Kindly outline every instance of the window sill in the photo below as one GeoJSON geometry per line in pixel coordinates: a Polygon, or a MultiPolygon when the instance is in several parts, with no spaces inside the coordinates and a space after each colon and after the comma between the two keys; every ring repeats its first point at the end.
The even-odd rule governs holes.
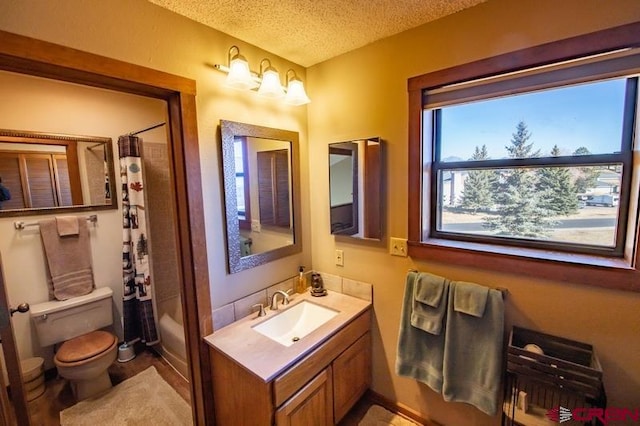
{"type": "Polygon", "coordinates": [[[640,292],[640,272],[624,259],[616,259],[593,255],[573,254],[555,251],[511,247],[431,238],[423,242],[409,241],[409,256],[419,259],[430,260],[485,269],[558,281],[599,286],[608,288],[640,292]]]}

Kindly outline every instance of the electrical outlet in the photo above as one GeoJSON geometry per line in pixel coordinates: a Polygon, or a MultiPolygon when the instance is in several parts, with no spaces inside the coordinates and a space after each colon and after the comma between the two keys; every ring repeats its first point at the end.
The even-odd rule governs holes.
{"type": "Polygon", "coordinates": [[[344,255],[343,250],[335,250],[335,264],[339,266],[344,266],[344,255]]]}
{"type": "Polygon", "coordinates": [[[407,246],[407,240],[402,238],[396,238],[392,237],[390,240],[390,254],[395,256],[408,257],[407,246]]]}
{"type": "Polygon", "coordinates": [[[260,233],[261,231],[261,224],[259,220],[252,220],[251,223],[251,230],[254,232],[260,233]]]}

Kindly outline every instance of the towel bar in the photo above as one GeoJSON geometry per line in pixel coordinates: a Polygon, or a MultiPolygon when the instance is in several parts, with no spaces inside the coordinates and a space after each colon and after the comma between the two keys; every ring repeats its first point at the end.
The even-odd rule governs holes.
{"type": "MultiPolygon", "coordinates": [[[[501,287],[488,287],[501,292],[503,300],[507,295],[508,293],[508,289],[501,287]]],[[[416,269],[408,269],[408,272],[413,272],[417,273],[420,272],[416,269]]]]}
{"type": "MultiPolygon", "coordinates": [[[[34,222],[26,223],[22,221],[17,221],[13,223],[16,230],[22,230],[27,227],[35,226],[39,226],[38,222],[34,222]]],[[[86,219],[90,222],[96,224],[98,219],[97,215],[93,214],[86,217],[86,219]]]]}

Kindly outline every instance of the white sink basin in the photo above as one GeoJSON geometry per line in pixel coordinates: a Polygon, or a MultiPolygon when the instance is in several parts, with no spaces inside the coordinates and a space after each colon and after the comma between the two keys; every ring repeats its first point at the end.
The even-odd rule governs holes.
{"type": "Polygon", "coordinates": [[[253,327],[255,331],[283,345],[288,347],[313,331],[337,315],[337,311],[305,300],[283,311],[277,315],[253,327]]]}

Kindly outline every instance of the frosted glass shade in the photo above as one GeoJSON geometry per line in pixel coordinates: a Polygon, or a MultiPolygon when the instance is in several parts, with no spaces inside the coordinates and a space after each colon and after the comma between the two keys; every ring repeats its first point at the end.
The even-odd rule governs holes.
{"type": "Polygon", "coordinates": [[[229,72],[225,81],[225,86],[241,90],[248,90],[256,88],[258,84],[253,78],[250,71],[248,63],[244,57],[240,55],[236,55],[231,61],[229,67],[229,72]]]}
{"type": "Polygon", "coordinates": [[[295,79],[291,79],[288,84],[287,93],[284,102],[289,105],[302,105],[310,103],[310,100],[305,91],[302,81],[295,79]]]}
{"type": "Polygon", "coordinates": [[[258,90],[258,94],[265,97],[272,98],[282,98],[285,94],[284,90],[280,82],[279,74],[274,68],[269,68],[265,70],[262,76],[262,82],[258,90]]]}

